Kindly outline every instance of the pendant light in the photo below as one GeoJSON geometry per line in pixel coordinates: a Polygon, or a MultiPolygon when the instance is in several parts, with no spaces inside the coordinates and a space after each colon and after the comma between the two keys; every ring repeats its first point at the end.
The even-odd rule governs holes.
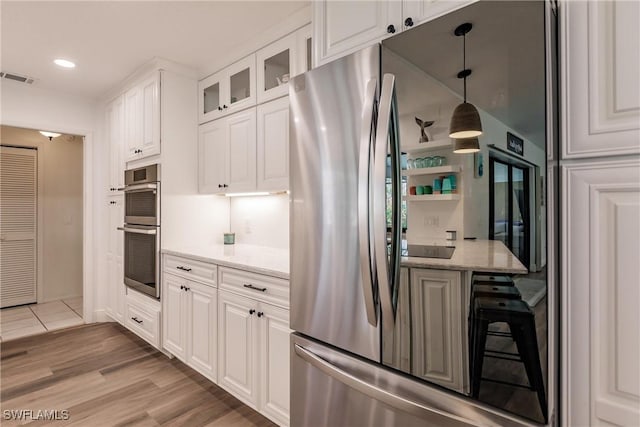
{"type": "Polygon", "coordinates": [[[480,151],[479,141],[477,137],[471,137],[473,138],[455,139],[454,149],[454,153],[461,154],[474,153],[480,151]]]}
{"type": "Polygon", "coordinates": [[[463,37],[463,70],[458,73],[457,77],[463,79],[464,83],[464,102],[458,105],[455,109],[452,116],[450,124],[450,132],[449,137],[457,139],[464,139],[476,137],[482,134],[482,127],[479,114],[475,106],[471,103],[467,103],[466,88],[466,79],[471,74],[471,70],[466,68],[466,35],[472,28],[472,24],[468,23],[464,23],[456,28],[454,34],[463,37]]]}

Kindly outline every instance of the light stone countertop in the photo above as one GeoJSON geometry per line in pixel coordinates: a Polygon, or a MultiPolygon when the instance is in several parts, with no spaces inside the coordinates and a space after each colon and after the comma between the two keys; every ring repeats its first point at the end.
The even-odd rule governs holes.
{"type": "MultiPolygon", "coordinates": [[[[482,240],[458,240],[451,242],[444,240],[425,240],[416,242],[412,241],[411,244],[450,246],[456,246],[452,258],[448,259],[409,257],[401,256],[401,265],[405,267],[479,271],[480,272],[500,272],[516,274],[527,274],[527,270],[514,254],[500,241],[482,240]]],[[[220,244],[200,245],[195,244],[162,249],[162,253],[176,256],[180,256],[200,261],[244,270],[285,279],[289,279],[289,251],[285,249],[278,249],[244,244],[224,245],[220,244]]],[[[353,262],[358,261],[355,256],[353,262]]]]}
{"type": "Polygon", "coordinates": [[[447,259],[409,257],[401,256],[401,265],[406,267],[480,271],[481,272],[499,272],[517,274],[525,274],[529,271],[520,261],[501,241],[483,240],[458,240],[451,242],[444,240],[415,241],[410,244],[452,246],[456,247],[452,257],[447,259]]]}
{"type": "Polygon", "coordinates": [[[242,244],[225,245],[221,244],[198,245],[194,244],[162,249],[161,252],[165,254],[183,257],[227,267],[236,268],[256,273],[285,279],[289,279],[289,251],[285,249],[278,249],[266,247],[242,244]]]}

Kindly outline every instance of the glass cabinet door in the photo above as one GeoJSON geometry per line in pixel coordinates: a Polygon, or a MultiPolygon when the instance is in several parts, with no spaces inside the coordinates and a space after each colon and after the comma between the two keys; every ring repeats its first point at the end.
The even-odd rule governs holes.
{"type": "Polygon", "coordinates": [[[295,52],[297,44],[296,33],[293,33],[258,51],[257,55],[258,79],[258,102],[261,103],[288,94],[288,83],[294,69],[294,64],[295,52]]]}
{"type": "Polygon", "coordinates": [[[225,114],[240,110],[256,104],[255,71],[255,54],[253,54],[235,63],[226,69],[228,89],[227,97],[224,99],[222,107],[225,114]]]}
{"type": "Polygon", "coordinates": [[[199,124],[221,117],[224,113],[223,108],[225,96],[225,86],[224,82],[225,74],[223,70],[199,82],[199,124]]]}

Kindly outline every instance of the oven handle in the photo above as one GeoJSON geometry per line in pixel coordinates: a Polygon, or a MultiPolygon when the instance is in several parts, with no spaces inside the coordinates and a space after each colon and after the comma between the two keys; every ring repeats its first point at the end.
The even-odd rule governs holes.
{"type": "Polygon", "coordinates": [[[128,227],[117,227],[117,230],[133,233],[139,234],[152,235],[156,235],[158,231],[154,228],[155,229],[144,229],[128,227]]]}
{"type": "Polygon", "coordinates": [[[125,187],[123,189],[125,193],[136,192],[148,190],[157,190],[157,183],[149,183],[145,184],[141,184],[129,185],[125,187]]]}

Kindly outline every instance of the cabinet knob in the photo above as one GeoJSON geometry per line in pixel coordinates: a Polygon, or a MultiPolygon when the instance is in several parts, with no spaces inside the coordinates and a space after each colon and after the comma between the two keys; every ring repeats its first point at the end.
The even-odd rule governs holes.
{"type": "Polygon", "coordinates": [[[249,312],[250,315],[252,315],[257,311],[254,309],[250,309],[249,312]]]}
{"type": "Polygon", "coordinates": [[[410,27],[411,27],[415,24],[414,23],[411,17],[407,17],[404,22],[405,26],[410,27]]]}
{"type": "Polygon", "coordinates": [[[395,27],[394,25],[389,25],[387,28],[387,32],[391,34],[395,33],[396,32],[395,27]]]}
{"type": "Polygon", "coordinates": [[[227,105],[223,105],[223,109],[227,109],[229,107],[227,105]]]}
{"type": "Polygon", "coordinates": [[[264,316],[264,313],[263,312],[259,312],[258,311],[257,316],[260,317],[264,316]]]}
{"type": "Polygon", "coordinates": [[[180,287],[181,290],[184,290],[185,287],[182,285],[180,287]]]}
{"type": "Polygon", "coordinates": [[[222,184],[218,184],[218,188],[222,188],[222,184]]]}
{"type": "Polygon", "coordinates": [[[189,287],[185,287],[185,291],[190,291],[190,288],[189,287]]]}
{"type": "Polygon", "coordinates": [[[216,108],[220,111],[224,110],[223,109],[223,108],[219,106],[216,108]]]}
{"type": "Polygon", "coordinates": [[[223,188],[228,188],[228,185],[227,184],[223,184],[223,188]]]}

